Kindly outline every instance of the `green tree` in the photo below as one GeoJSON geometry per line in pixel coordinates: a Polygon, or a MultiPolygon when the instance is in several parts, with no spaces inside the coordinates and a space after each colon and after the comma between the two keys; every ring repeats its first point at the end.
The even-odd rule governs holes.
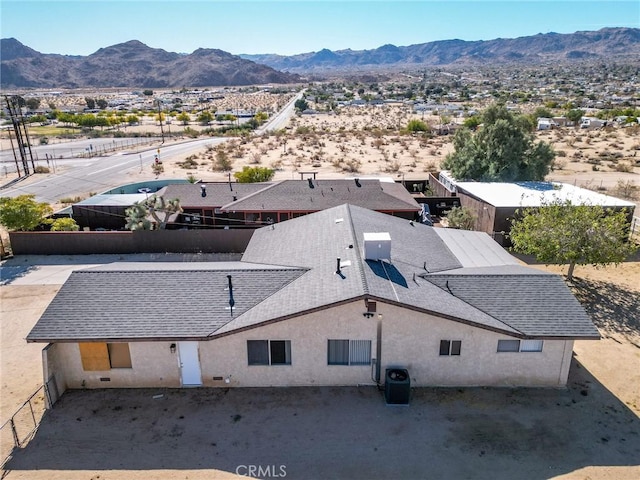
{"type": "Polygon", "coordinates": [[[304,98],[300,98],[302,99],[298,99],[295,103],[294,106],[297,111],[303,111],[308,109],[309,107],[308,103],[304,98]]]}
{"type": "Polygon", "coordinates": [[[190,115],[186,112],[181,112],[181,113],[177,115],[176,119],[181,122],[182,122],[183,125],[188,125],[188,124],[190,120],[190,115]]]}
{"type": "Polygon", "coordinates": [[[244,166],[241,172],[234,172],[234,176],[238,181],[240,183],[247,183],[266,182],[271,180],[275,174],[275,170],[265,167],[254,167],[244,166]]]}
{"type": "Polygon", "coordinates": [[[623,261],[638,248],[629,241],[627,212],[624,210],[616,211],[596,205],[574,205],[569,201],[554,200],[539,207],[522,209],[516,213],[509,236],[513,245],[513,250],[520,253],[534,255],[538,261],[548,264],[569,265],[567,276],[568,280],[572,279],[575,266],[591,264],[595,266],[605,266],[612,263],[617,264],[623,261]]]}
{"type": "Polygon", "coordinates": [[[33,123],[44,123],[47,121],[47,117],[44,115],[32,115],[25,120],[28,121],[29,124],[33,123]]]}
{"type": "Polygon", "coordinates": [[[585,113],[583,110],[577,109],[571,109],[567,111],[566,115],[567,119],[575,123],[579,123],[585,113]]]}
{"type": "Polygon", "coordinates": [[[446,217],[450,228],[467,230],[473,230],[475,226],[476,217],[472,211],[466,207],[462,206],[460,207],[454,207],[447,213],[446,217]]]}
{"type": "Polygon", "coordinates": [[[97,105],[99,109],[103,110],[107,108],[108,104],[107,100],[103,99],[97,99],[96,101],[96,105],[97,105]]]}
{"type": "Polygon", "coordinates": [[[267,121],[269,116],[268,115],[266,112],[259,112],[255,114],[254,118],[258,124],[258,125],[262,125],[263,124],[267,121]]]}
{"type": "Polygon", "coordinates": [[[549,171],[555,155],[550,145],[544,142],[535,142],[530,120],[522,115],[514,115],[502,106],[493,105],[482,114],[483,126],[475,134],[466,128],[458,129],[453,140],[455,151],[448,155],[443,163],[444,168],[450,170],[454,178],[461,180],[494,181],[504,181],[508,182],[534,180],[542,180],[549,171]]]}
{"type": "Polygon", "coordinates": [[[85,97],[85,101],[88,109],[92,110],[95,109],[96,105],[95,101],[94,99],[89,97],[85,97]]]}
{"type": "Polygon", "coordinates": [[[73,218],[66,217],[62,218],[55,219],[52,223],[51,227],[51,231],[78,231],[79,227],[77,223],[73,218]]]}
{"type": "Polygon", "coordinates": [[[408,122],[406,129],[409,132],[425,132],[429,131],[429,127],[424,121],[416,119],[413,119],[408,122]]]}
{"type": "Polygon", "coordinates": [[[40,106],[41,102],[39,98],[33,98],[33,97],[26,100],[26,106],[31,110],[37,110],[40,106]]]}
{"type": "Polygon", "coordinates": [[[475,131],[481,123],[481,119],[479,115],[474,115],[467,118],[463,121],[463,126],[471,130],[475,131]]]}
{"type": "Polygon", "coordinates": [[[35,201],[35,195],[29,194],[27,195],[21,195],[13,198],[7,197],[0,198],[0,224],[4,225],[9,231],[30,231],[34,229],[39,225],[48,223],[46,216],[52,213],[52,208],[46,203],[39,203],[35,201]]]}
{"type": "Polygon", "coordinates": [[[151,230],[152,224],[148,217],[149,212],[145,205],[137,202],[125,210],[126,220],[125,228],[132,231],[141,230],[151,230]]]}
{"type": "Polygon", "coordinates": [[[148,89],[144,89],[146,90],[143,90],[143,95],[148,96],[152,96],[154,94],[153,90],[148,89]]]}
{"type": "Polygon", "coordinates": [[[149,217],[154,219],[159,230],[165,229],[169,219],[173,214],[183,212],[182,208],[178,199],[165,200],[164,197],[153,195],[144,201],[135,203],[125,211],[126,219],[125,229],[126,228],[132,231],[139,230],[152,230],[153,224],[149,217]]]}
{"type": "Polygon", "coordinates": [[[544,107],[537,107],[533,113],[532,117],[537,120],[537,118],[552,118],[553,114],[548,108],[544,107]]]}
{"type": "Polygon", "coordinates": [[[203,125],[209,125],[210,122],[213,121],[214,117],[212,113],[208,111],[204,111],[200,113],[201,114],[197,117],[197,121],[203,125]]]}
{"type": "Polygon", "coordinates": [[[139,117],[135,115],[131,114],[126,117],[126,121],[129,125],[133,125],[139,123],[139,117]]]}
{"type": "Polygon", "coordinates": [[[171,215],[182,212],[183,210],[178,199],[165,200],[165,197],[153,195],[147,199],[144,203],[148,209],[149,213],[156,222],[157,228],[161,230],[165,229],[171,215]]]}

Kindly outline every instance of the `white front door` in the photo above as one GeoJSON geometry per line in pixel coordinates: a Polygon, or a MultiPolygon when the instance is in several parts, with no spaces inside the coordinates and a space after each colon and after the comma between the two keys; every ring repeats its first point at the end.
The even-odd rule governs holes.
{"type": "Polygon", "coordinates": [[[182,385],[185,386],[198,386],[202,385],[201,371],[198,348],[198,342],[190,341],[183,341],[178,343],[179,356],[182,385]]]}

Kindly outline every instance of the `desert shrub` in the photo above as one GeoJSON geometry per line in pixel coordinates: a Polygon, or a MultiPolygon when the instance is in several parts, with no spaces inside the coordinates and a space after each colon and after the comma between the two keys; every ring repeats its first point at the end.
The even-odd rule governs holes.
{"type": "Polygon", "coordinates": [[[615,171],[625,173],[633,173],[633,167],[630,163],[626,162],[620,162],[613,165],[612,166],[612,167],[615,171]]]}
{"type": "Polygon", "coordinates": [[[74,196],[76,197],[64,197],[60,199],[59,198],[59,203],[66,204],[73,204],[78,203],[84,199],[85,198],[78,196],[74,196]]]}
{"type": "Polygon", "coordinates": [[[46,173],[50,173],[50,169],[48,167],[42,166],[36,166],[34,170],[35,173],[39,173],[42,174],[46,173]]]}
{"type": "Polygon", "coordinates": [[[361,165],[361,161],[357,159],[348,159],[343,163],[342,168],[342,170],[346,172],[354,173],[358,173],[360,171],[361,165]]]}
{"type": "Polygon", "coordinates": [[[187,127],[183,130],[183,134],[188,137],[192,138],[196,138],[200,136],[200,132],[192,128],[188,127],[187,127]]]}
{"type": "Polygon", "coordinates": [[[435,161],[429,161],[425,163],[423,167],[423,172],[429,172],[434,173],[438,172],[439,168],[435,161]]]}
{"type": "Polygon", "coordinates": [[[398,161],[392,161],[394,162],[390,162],[384,167],[384,172],[389,173],[396,173],[400,171],[401,165],[398,161]]]}
{"type": "Polygon", "coordinates": [[[635,184],[634,180],[630,180],[624,181],[619,179],[613,192],[617,196],[631,200],[634,200],[638,198],[638,193],[639,188],[635,184]]]}
{"type": "Polygon", "coordinates": [[[230,159],[228,154],[223,150],[218,150],[212,163],[212,169],[215,171],[229,171],[232,169],[233,161],[230,159]]]}
{"type": "Polygon", "coordinates": [[[566,160],[558,159],[556,158],[553,163],[552,165],[552,169],[555,170],[563,170],[566,166],[567,163],[566,160]]]}
{"type": "Polygon", "coordinates": [[[67,217],[68,218],[59,218],[53,221],[51,227],[51,231],[78,231],[79,227],[75,220],[67,217]]]}

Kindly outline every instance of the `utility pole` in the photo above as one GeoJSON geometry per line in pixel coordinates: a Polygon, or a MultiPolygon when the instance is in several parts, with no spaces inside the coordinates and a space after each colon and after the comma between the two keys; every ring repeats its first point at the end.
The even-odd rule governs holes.
{"type": "MultiPolygon", "coordinates": [[[[18,103],[17,97],[5,95],[5,99],[11,120],[21,161],[22,162],[25,175],[30,175],[31,173],[35,173],[35,164],[34,162],[26,124],[22,115],[21,109],[18,103]],[[33,172],[30,171],[29,164],[29,159],[31,162],[33,172]]],[[[17,164],[17,156],[12,142],[11,144],[17,164]]],[[[18,175],[20,176],[19,168],[18,170],[18,175]]]]}
{"type": "Polygon", "coordinates": [[[161,144],[164,144],[165,140],[164,137],[164,133],[162,123],[161,100],[160,102],[159,98],[157,101],[158,111],[158,115],[160,126],[162,138],[162,140],[161,144]]]}

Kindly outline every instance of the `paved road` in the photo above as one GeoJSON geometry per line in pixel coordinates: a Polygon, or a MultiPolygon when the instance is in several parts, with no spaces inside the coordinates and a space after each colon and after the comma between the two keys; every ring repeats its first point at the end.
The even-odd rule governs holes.
{"type": "MultiPolygon", "coordinates": [[[[37,201],[52,203],[64,197],[104,191],[122,184],[126,176],[127,172],[139,170],[143,167],[148,171],[150,165],[154,160],[159,144],[152,148],[136,153],[117,153],[107,157],[98,157],[70,161],[61,169],[59,163],[55,174],[37,175],[15,184],[7,188],[0,190],[0,196],[13,197],[23,194],[34,194],[37,201]]],[[[161,147],[160,156],[187,156],[192,152],[197,151],[205,145],[216,144],[226,141],[226,138],[209,138],[161,147]]]]}
{"type": "MultiPolygon", "coordinates": [[[[110,138],[88,139],[58,142],[45,145],[32,146],[31,150],[35,165],[47,166],[51,169],[59,164],[65,164],[70,160],[77,161],[83,158],[101,156],[113,151],[132,150],[142,148],[149,145],[153,142],[157,142],[157,139],[145,137],[134,137],[130,138],[110,138]]],[[[12,149],[0,150],[0,174],[12,173],[16,171],[15,157],[12,149]]],[[[18,161],[22,170],[21,160],[18,161]]],[[[30,162],[29,167],[33,167],[30,162]]]]}
{"type": "MultiPolygon", "coordinates": [[[[134,153],[130,150],[105,156],[86,158],[74,158],[50,160],[51,174],[34,176],[0,190],[0,196],[13,197],[23,194],[34,194],[37,201],[53,203],[61,198],[108,190],[125,182],[126,173],[144,168],[148,169],[158,151],[159,143],[149,148],[142,147],[134,153]]],[[[161,147],[160,157],[187,156],[198,151],[205,145],[214,145],[227,141],[227,137],[199,139],[161,147]]],[[[289,117],[293,114],[295,101],[302,97],[304,89],[278,113],[254,133],[260,134],[282,128],[289,117]]],[[[80,152],[86,152],[90,144],[97,153],[115,139],[92,139],[65,144],[69,151],[73,149],[80,152]]],[[[38,152],[39,164],[44,164],[42,160],[48,146],[33,148],[38,152]]],[[[11,163],[2,163],[5,167],[11,163]]],[[[52,156],[59,157],[59,152],[52,156]]],[[[58,144],[53,148],[61,148],[58,144]]],[[[6,174],[2,170],[0,174],[6,174]]]]}

